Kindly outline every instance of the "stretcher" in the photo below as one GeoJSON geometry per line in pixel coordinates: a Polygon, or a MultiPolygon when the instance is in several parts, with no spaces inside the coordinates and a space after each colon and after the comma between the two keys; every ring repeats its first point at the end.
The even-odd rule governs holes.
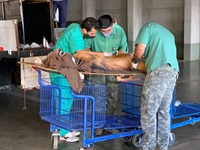
{"type": "MultiPolygon", "coordinates": [[[[143,73],[138,70],[135,69],[134,71],[105,71],[101,73],[85,72],[79,72],[84,75],[88,74],[99,75],[111,75],[123,77],[126,76],[133,76],[144,75],[143,73]]],[[[41,66],[41,64],[37,63],[20,62],[19,62],[17,63],[23,65],[24,65],[39,69],[45,71],[59,73],[58,71],[54,69],[48,68],[41,66]]]]}
{"type": "MultiPolygon", "coordinates": [[[[57,71],[50,69],[44,68],[40,66],[33,64],[25,64],[39,69],[38,74],[38,81],[41,87],[40,92],[40,113],[41,119],[50,123],[51,125],[50,131],[52,132],[52,136],[51,140],[53,145],[53,149],[57,149],[59,142],[59,128],[64,128],[68,130],[79,130],[83,131],[83,137],[82,142],[83,144],[80,150],[90,150],[94,149],[94,143],[118,138],[123,138],[125,142],[132,142],[133,145],[137,147],[141,147],[143,135],[141,126],[140,121],[140,103],[141,93],[143,85],[144,80],[140,79],[131,81],[124,82],[119,82],[120,86],[120,101],[121,109],[126,115],[120,115],[106,116],[106,96],[107,86],[99,84],[87,83],[86,82],[81,93],[76,93],[71,90],[73,104],[71,108],[67,110],[65,114],[58,113],[62,111],[60,108],[61,101],[67,99],[61,95],[57,98],[55,98],[54,94],[55,90],[59,91],[63,89],[68,89],[71,87],[66,87],[59,85],[52,85],[49,79],[42,78],[41,70],[57,72],[57,71]],[[120,132],[109,135],[95,136],[95,128],[110,129],[114,129],[120,132]],[[55,99],[57,99],[59,99],[57,103],[55,106],[55,99]],[[88,130],[90,134],[88,135],[88,130]]],[[[177,106],[175,105],[176,99],[176,88],[175,86],[172,100],[170,112],[171,120],[171,130],[180,127],[187,125],[193,125],[200,120],[200,104],[192,103],[182,103],[177,106]],[[179,122],[173,123],[172,121],[179,118],[184,118],[184,120],[179,122]]],[[[138,75],[142,75],[142,73],[133,71],[132,73],[116,73],[110,72],[105,75],[117,75],[121,76],[130,75],[136,76],[138,75]]],[[[169,139],[169,146],[173,145],[175,141],[175,135],[171,131],[169,139]]]]}
{"type": "MultiPolygon", "coordinates": [[[[51,85],[50,78],[43,78],[42,74],[40,70],[49,72],[53,72],[58,73],[58,71],[53,69],[43,67],[39,64],[30,63],[24,62],[19,62],[20,65],[26,65],[35,68],[38,72],[38,80],[40,87],[40,113],[41,119],[50,123],[50,132],[52,132],[52,137],[53,149],[57,149],[59,141],[59,128],[64,128],[70,130],[83,130],[83,145],[80,149],[82,150],[87,149],[93,149],[94,143],[96,142],[123,137],[127,137],[136,134],[142,133],[140,126],[139,116],[122,115],[112,116],[106,116],[106,91],[107,86],[99,85],[85,84],[81,93],[76,93],[72,91],[73,99],[73,108],[65,111],[71,112],[65,115],[60,114],[61,110],[59,104],[58,107],[55,107],[55,96],[54,94],[55,90],[59,91],[68,89],[70,88],[58,85],[51,85]],[[96,128],[112,129],[116,129],[120,131],[118,134],[109,135],[100,137],[95,137],[94,132],[96,128]],[[97,99],[101,99],[101,109],[97,108],[96,103],[97,99]],[[92,131],[90,132],[90,138],[85,137],[88,130],[92,131]],[[86,106],[82,108],[76,106],[86,106]],[[131,131],[127,130],[131,127],[131,131]],[[99,114],[98,112],[102,112],[99,114]]],[[[144,74],[137,70],[132,71],[126,71],[122,72],[112,71],[105,71],[104,73],[100,73],[80,72],[81,74],[108,75],[114,75],[120,78],[120,80],[126,80],[127,78],[123,79],[123,77],[127,77],[143,76],[144,74]]],[[[57,98],[59,102],[62,99],[66,99],[61,95],[57,98]]],[[[127,79],[130,80],[130,78],[127,79]]]]}

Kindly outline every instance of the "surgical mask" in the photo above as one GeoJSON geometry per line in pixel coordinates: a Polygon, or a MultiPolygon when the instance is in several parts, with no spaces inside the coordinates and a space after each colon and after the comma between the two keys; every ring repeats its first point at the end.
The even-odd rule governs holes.
{"type": "Polygon", "coordinates": [[[89,34],[85,34],[85,37],[90,38],[95,38],[95,36],[90,36],[89,34]]]}
{"type": "Polygon", "coordinates": [[[102,31],[100,32],[106,37],[112,36],[110,35],[113,33],[113,29],[108,33],[107,34],[102,31]]]}

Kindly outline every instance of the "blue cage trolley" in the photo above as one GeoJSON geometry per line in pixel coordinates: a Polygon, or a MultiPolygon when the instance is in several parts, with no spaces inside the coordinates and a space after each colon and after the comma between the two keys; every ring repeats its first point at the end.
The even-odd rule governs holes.
{"type": "MultiPolygon", "coordinates": [[[[182,103],[181,105],[180,101],[177,101],[176,96],[176,87],[175,85],[172,98],[171,109],[170,108],[171,126],[171,130],[180,127],[187,125],[193,125],[197,122],[200,121],[200,104],[192,103],[182,103]],[[175,119],[181,118],[184,120],[180,122],[179,122],[175,119]]],[[[131,82],[120,82],[120,99],[121,107],[122,111],[126,113],[128,115],[136,115],[140,116],[140,102],[142,89],[144,81],[143,79],[139,79],[131,82]]],[[[123,137],[125,141],[128,142],[132,141],[135,146],[137,147],[141,147],[142,145],[142,135],[144,134],[136,134],[136,135],[127,137],[123,137]]],[[[173,145],[175,141],[175,134],[171,132],[170,134],[169,141],[169,146],[173,145]]]]}
{"type": "MultiPolygon", "coordinates": [[[[123,138],[127,142],[132,142],[136,147],[140,147],[142,142],[142,131],[140,123],[140,102],[141,92],[143,84],[143,80],[140,79],[135,81],[129,82],[119,82],[120,86],[120,99],[121,109],[126,115],[120,115],[106,116],[106,96],[107,86],[91,82],[84,81],[84,86],[81,92],[77,93],[71,90],[69,86],[51,84],[51,80],[48,78],[42,78],[41,70],[38,70],[38,80],[40,87],[40,115],[41,119],[50,123],[50,132],[52,132],[52,136],[51,141],[52,141],[53,149],[57,149],[59,142],[59,129],[62,128],[73,131],[81,130],[83,135],[82,143],[83,144],[80,150],[92,150],[94,147],[94,143],[118,138],[123,138]],[[120,131],[114,134],[108,135],[104,135],[96,137],[94,132],[96,128],[110,129],[114,129],[120,131]],[[70,90],[71,92],[70,96],[64,96],[62,90],[70,90]],[[62,105],[63,101],[69,103],[68,107],[62,109],[62,105]]],[[[174,91],[173,99],[170,112],[172,120],[173,119],[184,117],[190,117],[185,121],[173,124],[171,124],[171,129],[194,123],[200,121],[200,105],[193,103],[181,104],[176,107],[173,104],[176,99],[176,92],[174,91]]],[[[175,140],[175,136],[172,132],[169,141],[172,146],[175,140]]]]}

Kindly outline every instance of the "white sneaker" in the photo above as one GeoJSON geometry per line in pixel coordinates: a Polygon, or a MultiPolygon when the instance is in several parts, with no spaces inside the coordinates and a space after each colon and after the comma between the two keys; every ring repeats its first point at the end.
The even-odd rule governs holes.
{"type": "Polygon", "coordinates": [[[72,142],[76,142],[79,141],[79,137],[67,137],[61,136],[60,139],[60,141],[72,142]]]}
{"type": "Polygon", "coordinates": [[[71,132],[67,133],[64,137],[67,138],[75,137],[80,135],[80,132],[71,132]]]}

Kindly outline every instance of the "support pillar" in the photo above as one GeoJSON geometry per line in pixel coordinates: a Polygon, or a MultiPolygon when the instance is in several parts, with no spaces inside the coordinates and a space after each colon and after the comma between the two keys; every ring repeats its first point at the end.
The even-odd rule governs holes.
{"type": "Polygon", "coordinates": [[[199,45],[200,27],[200,18],[199,20],[200,14],[200,0],[184,0],[184,60],[197,60],[200,58],[199,45]]]}
{"type": "Polygon", "coordinates": [[[96,0],[82,0],[82,17],[83,21],[86,17],[95,17],[96,19],[96,0]]]}
{"type": "Polygon", "coordinates": [[[127,33],[129,48],[129,53],[133,52],[135,47],[135,42],[137,35],[138,34],[140,29],[142,26],[142,0],[127,0],[127,15],[128,33],[127,33]]]}

